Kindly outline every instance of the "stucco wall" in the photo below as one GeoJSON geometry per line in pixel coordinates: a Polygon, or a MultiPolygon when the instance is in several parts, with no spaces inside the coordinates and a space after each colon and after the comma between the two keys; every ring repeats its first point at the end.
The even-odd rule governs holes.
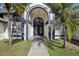
{"type": "Polygon", "coordinates": [[[32,40],[33,36],[33,26],[29,24],[28,27],[29,31],[28,29],[28,39],[32,40]]]}
{"type": "Polygon", "coordinates": [[[79,32],[74,31],[73,39],[78,40],[79,40],[79,32]]]}
{"type": "Polygon", "coordinates": [[[8,32],[7,23],[1,22],[0,23],[0,40],[4,39],[8,39],[8,32]]]}
{"type": "Polygon", "coordinates": [[[4,23],[0,22],[0,34],[4,33],[4,23]]]}
{"type": "Polygon", "coordinates": [[[44,36],[48,38],[48,25],[45,25],[44,28],[44,36]]]}

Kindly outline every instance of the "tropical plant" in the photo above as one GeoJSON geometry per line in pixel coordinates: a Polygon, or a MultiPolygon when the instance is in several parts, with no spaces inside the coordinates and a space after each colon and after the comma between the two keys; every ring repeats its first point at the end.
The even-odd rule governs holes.
{"type": "Polygon", "coordinates": [[[12,42],[11,35],[11,31],[10,18],[10,14],[11,12],[15,12],[17,15],[21,15],[24,11],[24,10],[28,9],[26,8],[27,6],[27,4],[21,3],[23,4],[17,3],[18,4],[14,3],[5,3],[5,4],[7,10],[8,20],[8,33],[10,44],[11,46],[12,42]]]}
{"type": "Polygon", "coordinates": [[[72,3],[53,3],[48,5],[52,6],[51,7],[53,13],[55,13],[56,17],[56,21],[57,21],[59,17],[60,22],[58,23],[61,23],[63,27],[64,35],[64,43],[63,47],[67,46],[66,45],[66,40],[70,41],[72,38],[74,31],[75,28],[78,23],[75,19],[78,19],[79,18],[78,15],[79,17],[79,12],[75,10],[79,9],[79,6],[74,6],[74,8],[72,3]]]}

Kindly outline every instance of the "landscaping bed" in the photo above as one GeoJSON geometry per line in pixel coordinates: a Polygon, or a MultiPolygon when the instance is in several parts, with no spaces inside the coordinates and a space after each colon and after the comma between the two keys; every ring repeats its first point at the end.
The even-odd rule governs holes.
{"type": "Polygon", "coordinates": [[[3,40],[1,41],[0,42],[0,56],[24,56],[28,55],[29,50],[31,46],[31,41],[27,41],[19,40],[14,40],[14,41],[10,47],[10,45],[8,40],[3,40]]]}
{"type": "MultiPolygon", "coordinates": [[[[63,40],[59,39],[58,40],[47,41],[43,42],[46,47],[48,48],[48,51],[50,56],[79,56],[79,49],[78,48],[74,48],[73,44],[70,43],[70,44],[67,44],[67,46],[65,48],[62,47],[63,46],[63,40]],[[73,47],[69,46],[72,45],[73,47]]],[[[77,47],[79,47],[78,45],[77,47]]],[[[68,43],[69,43],[69,42],[68,43]]]]}

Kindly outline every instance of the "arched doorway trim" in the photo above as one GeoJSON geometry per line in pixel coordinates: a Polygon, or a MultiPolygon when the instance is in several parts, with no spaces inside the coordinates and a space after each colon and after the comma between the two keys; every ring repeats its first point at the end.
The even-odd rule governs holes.
{"type": "Polygon", "coordinates": [[[47,5],[43,4],[31,4],[27,7],[30,7],[28,9],[27,16],[27,20],[29,20],[30,14],[32,10],[36,8],[40,8],[44,10],[47,14],[48,16],[48,20],[50,20],[50,12],[51,12],[49,7],[47,5]]]}

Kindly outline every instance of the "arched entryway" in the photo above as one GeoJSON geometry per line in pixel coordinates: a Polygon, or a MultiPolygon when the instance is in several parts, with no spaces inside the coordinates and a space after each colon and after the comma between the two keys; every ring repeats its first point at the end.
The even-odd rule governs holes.
{"type": "Polygon", "coordinates": [[[32,34],[40,36],[44,36],[44,20],[40,17],[36,17],[33,21],[33,23],[34,33],[32,34]]]}
{"type": "Polygon", "coordinates": [[[49,30],[51,19],[52,21],[52,17],[50,16],[51,12],[51,9],[45,4],[29,4],[28,6],[28,10],[27,11],[29,12],[25,13],[27,15],[25,16],[26,20],[28,20],[31,24],[26,23],[24,26],[26,26],[24,28],[26,29],[24,33],[26,36],[24,36],[24,40],[33,38],[35,35],[41,36],[45,37],[49,39],[50,37],[49,32],[50,34],[53,32],[50,33],[49,31],[51,30],[49,30]],[[38,19],[38,20],[37,21],[37,19],[38,19]]]}

